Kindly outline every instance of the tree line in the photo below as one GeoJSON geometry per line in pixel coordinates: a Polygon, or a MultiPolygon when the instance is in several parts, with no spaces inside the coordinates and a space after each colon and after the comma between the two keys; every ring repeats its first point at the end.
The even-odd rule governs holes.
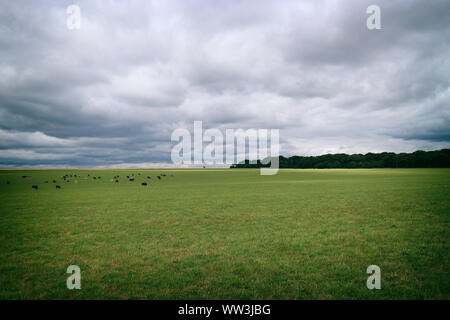
{"type": "MultiPolygon", "coordinates": [[[[379,153],[355,154],[328,154],[317,156],[295,156],[289,157],[279,156],[279,168],[300,168],[304,169],[315,168],[319,169],[326,168],[446,168],[450,167],[450,149],[443,149],[435,151],[416,151],[412,153],[399,153],[399,154],[387,152],[379,153]]],[[[248,159],[237,164],[233,164],[230,168],[254,168],[269,167],[270,163],[264,166],[259,159],[256,163],[251,163],[248,159]]]]}

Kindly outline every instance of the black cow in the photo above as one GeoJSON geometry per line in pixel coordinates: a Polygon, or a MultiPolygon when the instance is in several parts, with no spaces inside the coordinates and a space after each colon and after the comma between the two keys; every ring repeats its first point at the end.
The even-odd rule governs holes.
{"type": "Polygon", "coordinates": [[[94,177],[92,178],[95,180],[98,178],[94,177]]]}
{"type": "Polygon", "coordinates": [[[116,180],[115,179],[115,183],[118,183],[120,181],[116,180]]]}
{"type": "Polygon", "coordinates": [[[151,177],[149,176],[147,176],[147,179],[151,179],[151,177]]]}
{"type": "Polygon", "coordinates": [[[57,185],[56,184],[56,189],[61,189],[61,186],[57,185]]]}
{"type": "Polygon", "coordinates": [[[9,185],[10,183],[10,181],[5,181],[7,182],[5,183],[9,185]]]}
{"type": "Polygon", "coordinates": [[[134,180],[134,178],[131,178],[128,180],[133,182],[134,180]]]}
{"type": "Polygon", "coordinates": [[[143,186],[147,186],[147,183],[144,182],[140,184],[143,186]]]}
{"type": "Polygon", "coordinates": [[[32,189],[37,190],[38,188],[38,186],[37,185],[33,185],[32,188],[32,189]]]}
{"type": "Polygon", "coordinates": [[[54,183],[56,183],[56,180],[51,181],[54,183]]]}
{"type": "Polygon", "coordinates": [[[158,180],[160,180],[162,178],[159,176],[157,176],[158,180]]]}

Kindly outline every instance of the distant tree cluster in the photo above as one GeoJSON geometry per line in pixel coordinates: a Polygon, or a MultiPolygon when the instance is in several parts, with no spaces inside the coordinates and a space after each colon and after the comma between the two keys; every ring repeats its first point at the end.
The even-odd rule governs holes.
{"type": "MultiPolygon", "coordinates": [[[[280,156],[279,168],[315,168],[319,169],[324,168],[446,168],[450,167],[450,149],[443,149],[438,151],[418,151],[411,153],[390,153],[386,152],[380,153],[354,154],[350,155],[346,154],[329,154],[318,156],[293,156],[288,158],[280,156]]],[[[233,164],[230,168],[252,168],[269,167],[270,165],[263,165],[259,159],[256,164],[251,164],[249,160],[246,160],[237,164],[233,164]]]]}

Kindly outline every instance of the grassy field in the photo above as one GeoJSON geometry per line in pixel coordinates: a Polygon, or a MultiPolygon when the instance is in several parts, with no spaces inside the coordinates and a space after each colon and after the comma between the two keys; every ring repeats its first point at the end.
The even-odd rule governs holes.
{"type": "Polygon", "coordinates": [[[450,299],[450,293],[450,227],[450,169],[282,170],[276,176],[260,176],[258,170],[247,169],[187,170],[58,170],[0,171],[0,299],[450,299]],[[73,263],[81,268],[81,290],[68,290],[66,286],[66,268],[73,263]],[[381,268],[382,290],[368,290],[366,268],[373,263],[381,268]],[[70,182],[64,182],[59,176],[73,174],[86,178],[89,172],[89,179],[69,178],[70,182]],[[148,187],[140,186],[147,176],[152,176],[148,187]],[[109,181],[114,175],[120,175],[119,183],[109,181]],[[137,181],[131,182],[125,177],[133,173],[137,181]],[[155,178],[162,172],[168,175],[161,180],[155,178]],[[56,191],[53,179],[63,188],[56,191]],[[32,176],[32,180],[22,179],[23,174],[32,176]],[[101,176],[101,180],[93,180],[92,176],[101,176]],[[31,185],[38,185],[38,190],[32,190],[31,185]]]}

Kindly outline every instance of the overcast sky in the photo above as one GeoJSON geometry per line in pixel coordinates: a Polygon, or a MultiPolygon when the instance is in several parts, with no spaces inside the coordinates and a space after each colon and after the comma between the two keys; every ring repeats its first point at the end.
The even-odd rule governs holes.
{"type": "Polygon", "coordinates": [[[175,1],[22,1],[0,0],[0,167],[47,166],[53,167],[146,166],[170,163],[171,133],[178,128],[192,129],[194,120],[202,120],[204,128],[280,128],[281,155],[317,155],[327,153],[408,152],[419,150],[433,150],[450,147],[450,0],[353,0],[239,1],[235,0],[175,1]],[[373,3],[381,7],[381,30],[368,30],[366,8],[373,3]],[[81,8],[81,29],[68,30],[66,7],[75,3],[81,8]]]}

